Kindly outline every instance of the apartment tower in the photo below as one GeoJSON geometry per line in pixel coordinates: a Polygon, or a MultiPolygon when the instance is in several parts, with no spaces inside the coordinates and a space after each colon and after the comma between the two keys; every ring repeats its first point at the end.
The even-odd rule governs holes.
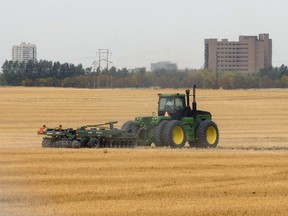
{"type": "Polygon", "coordinates": [[[27,63],[29,60],[36,61],[37,57],[36,45],[34,44],[27,43],[29,44],[27,44],[24,42],[19,45],[14,45],[12,49],[12,61],[16,61],[23,62],[27,63]]]}
{"type": "Polygon", "coordinates": [[[228,39],[223,39],[219,41],[216,39],[205,39],[205,62],[204,67],[213,71],[229,71],[249,73],[259,72],[261,69],[271,67],[272,65],[272,39],[269,39],[269,34],[259,34],[259,37],[255,36],[239,36],[239,41],[228,41],[228,39]]]}

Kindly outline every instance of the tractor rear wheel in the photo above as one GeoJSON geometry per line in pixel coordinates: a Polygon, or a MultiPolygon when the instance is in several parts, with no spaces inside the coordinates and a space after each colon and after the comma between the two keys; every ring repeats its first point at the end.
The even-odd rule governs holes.
{"type": "Polygon", "coordinates": [[[148,131],[147,133],[147,130],[144,128],[140,128],[139,126],[135,125],[135,132],[137,127],[136,139],[137,137],[137,146],[148,146],[152,144],[151,138],[150,140],[147,136],[148,131]]]}
{"type": "Polygon", "coordinates": [[[184,128],[184,126],[182,122],[177,120],[172,120],[167,123],[164,129],[163,134],[164,143],[172,148],[181,148],[185,145],[186,141],[186,132],[184,128]]]}
{"type": "Polygon", "coordinates": [[[219,139],[219,133],[217,125],[213,121],[207,120],[205,120],[201,122],[197,130],[197,134],[199,147],[209,148],[213,148],[217,146],[219,139]]]}
{"type": "Polygon", "coordinates": [[[132,121],[127,121],[122,125],[121,129],[125,130],[134,135],[137,136],[137,145],[142,146],[146,146],[151,144],[151,142],[148,143],[146,137],[145,138],[146,131],[145,131],[137,125],[132,121]]]}
{"type": "Polygon", "coordinates": [[[133,121],[128,121],[124,123],[121,128],[123,130],[128,130],[126,131],[131,132],[132,124],[133,126],[133,121]]]}
{"type": "Polygon", "coordinates": [[[133,134],[136,135],[139,129],[139,126],[135,125],[133,121],[128,121],[124,123],[121,128],[123,130],[127,130],[128,132],[133,134]]]}
{"type": "Polygon", "coordinates": [[[137,134],[140,128],[140,127],[136,125],[133,123],[131,127],[131,133],[135,135],[137,134]]]}
{"type": "Polygon", "coordinates": [[[164,139],[163,136],[163,131],[165,127],[168,122],[167,120],[164,120],[162,121],[155,127],[154,132],[154,142],[155,146],[160,147],[165,145],[164,139]]]}

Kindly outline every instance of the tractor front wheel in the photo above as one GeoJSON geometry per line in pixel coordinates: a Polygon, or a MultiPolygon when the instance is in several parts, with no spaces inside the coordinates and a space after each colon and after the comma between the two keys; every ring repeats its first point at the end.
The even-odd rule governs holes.
{"type": "Polygon", "coordinates": [[[213,148],[217,146],[219,139],[219,133],[217,125],[212,121],[208,120],[205,120],[201,122],[197,130],[197,134],[199,147],[209,148],[213,148]]]}
{"type": "Polygon", "coordinates": [[[173,120],[167,123],[164,129],[163,134],[164,143],[172,148],[181,148],[185,145],[186,141],[186,131],[185,131],[183,123],[181,121],[173,120]]]}

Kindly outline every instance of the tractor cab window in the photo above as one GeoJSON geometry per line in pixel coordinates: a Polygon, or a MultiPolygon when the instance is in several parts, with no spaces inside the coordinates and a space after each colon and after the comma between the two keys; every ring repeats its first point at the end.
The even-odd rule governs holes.
{"type": "Polygon", "coordinates": [[[166,98],[162,97],[164,98],[160,98],[159,105],[159,111],[163,111],[169,109],[174,109],[174,98],[172,97],[164,97],[166,98]]]}
{"type": "Polygon", "coordinates": [[[175,108],[179,110],[183,110],[185,107],[185,98],[181,97],[179,98],[175,98],[175,108]]]}

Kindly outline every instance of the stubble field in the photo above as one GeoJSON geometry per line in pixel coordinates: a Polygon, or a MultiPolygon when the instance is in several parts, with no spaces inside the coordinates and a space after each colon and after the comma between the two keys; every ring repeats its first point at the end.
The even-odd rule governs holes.
{"type": "Polygon", "coordinates": [[[220,130],[220,144],[216,149],[168,149],[143,148],[129,149],[42,149],[41,138],[35,132],[44,124],[53,127],[61,124],[65,127],[76,127],[82,125],[117,120],[119,128],[126,120],[132,120],[136,116],[150,115],[157,110],[157,93],[183,92],[183,89],[177,90],[128,89],[100,90],[45,88],[0,88],[0,216],[13,215],[287,215],[288,209],[288,127],[288,90],[197,90],[198,108],[210,111],[220,130]]]}

